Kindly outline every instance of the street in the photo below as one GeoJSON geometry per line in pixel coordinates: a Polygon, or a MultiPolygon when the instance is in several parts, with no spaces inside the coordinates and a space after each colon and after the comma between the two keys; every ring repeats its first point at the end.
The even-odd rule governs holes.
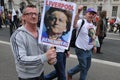
{"type": "MultiPolygon", "coordinates": [[[[103,44],[102,49],[103,54],[93,54],[92,65],[89,71],[87,78],[87,80],[120,80],[120,75],[119,77],[120,71],[120,48],[119,50],[120,44],[120,38],[119,34],[109,33],[108,33],[106,38],[105,39],[103,44]]],[[[15,69],[14,59],[11,51],[9,40],[10,36],[9,35],[9,28],[2,28],[4,29],[0,29],[0,80],[17,80],[17,75],[15,69]]],[[[71,68],[77,64],[78,64],[77,59],[74,52],[74,48],[71,48],[71,53],[72,53],[70,57],[70,58],[67,59],[66,71],[67,70],[71,68]]],[[[47,65],[49,64],[45,63],[45,74],[46,74],[53,70],[54,69],[52,65],[47,65]]],[[[73,76],[73,80],[78,80],[79,78],[79,73],[73,76]]],[[[54,80],[56,80],[55,78],[54,80]]]]}

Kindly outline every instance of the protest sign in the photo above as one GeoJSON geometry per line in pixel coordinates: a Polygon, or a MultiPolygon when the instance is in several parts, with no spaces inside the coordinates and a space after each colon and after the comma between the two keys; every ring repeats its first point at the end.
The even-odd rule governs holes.
{"type": "Polygon", "coordinates": [[[66,49],[69,47],[70,39],[71,39],[71,35],[73,27],[73,24],[75,16],[76,8],[76,4],[72,2],[61,1],[57,0],[45,0],[44,5],[42,16],[40,27],[39,36],[39,43],[52,46],[60,47],[66,49]]]}

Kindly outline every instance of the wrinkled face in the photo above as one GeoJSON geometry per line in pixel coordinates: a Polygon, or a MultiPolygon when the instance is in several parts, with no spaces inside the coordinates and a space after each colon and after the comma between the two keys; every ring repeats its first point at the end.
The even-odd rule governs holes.
{"type": "Polygon", "coordinates": [[[66,32],[67,18],[67,16],[62,12],[58,11],[54,11],[51,15],[52,19],[51,17],[50,22],[51,26],[50,26],[52,30],[53,33],[56,34],[63,34],[61,33],[66,32]]]}
{"type": "Polygon", "coordinates": [[[26,8],[26,12],[24,14],[24,19],[26,23],[33,24],[37,24],[38,20],[38,12],[36,8],[26,8]]]}
{"type": "Polygon", "coordinates": [[[89,22],[93,22],[91,21],[95,18],[96,14],[93,12],[87,12],[85,16],[88,21],[89,22]]]}

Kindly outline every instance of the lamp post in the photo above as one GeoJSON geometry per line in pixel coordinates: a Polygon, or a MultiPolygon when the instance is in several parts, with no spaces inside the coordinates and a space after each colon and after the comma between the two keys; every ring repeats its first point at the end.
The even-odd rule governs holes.
{"type": "Polygon", "coordinates": [[[40,14],[42,11],[42,9],[41,9],[43,5],[42,0],[37,0],[38,7],[40,14]]]}
{"type": "Polygon", "coordinates": [[[10,12],[12,9],[12,4],[13,0],[8,0],[8,4],[10,12]]]}
{"type": "Polygon", "coordinates": [[[25,2],[21,2],[20,5],[20,11],[22,12],[26,5],[26,3],[25,2]]]}
{"type": "Polygon", "coordinates": [[[39,11],[41,14],[42,9],[41,11],[42,2],[43,1],[39,0],[38,7],[39,5],[39,11]]]}

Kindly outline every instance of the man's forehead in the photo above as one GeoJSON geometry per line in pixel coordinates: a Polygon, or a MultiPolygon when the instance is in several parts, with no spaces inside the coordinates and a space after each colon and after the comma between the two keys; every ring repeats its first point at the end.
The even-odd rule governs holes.
{"type": "Polygon", "coordinates": [[[33,7],[27,7],[26,10],[32,9],[33,10],[37,10],[37,8],[33,7]]]}
{"type": "Polygon", "coordinates": [[[27,9],[26,7],[26,12],[34,12],[32,11],[37,12],[39,11],[35,8],[28,7],[27,9]]]}

